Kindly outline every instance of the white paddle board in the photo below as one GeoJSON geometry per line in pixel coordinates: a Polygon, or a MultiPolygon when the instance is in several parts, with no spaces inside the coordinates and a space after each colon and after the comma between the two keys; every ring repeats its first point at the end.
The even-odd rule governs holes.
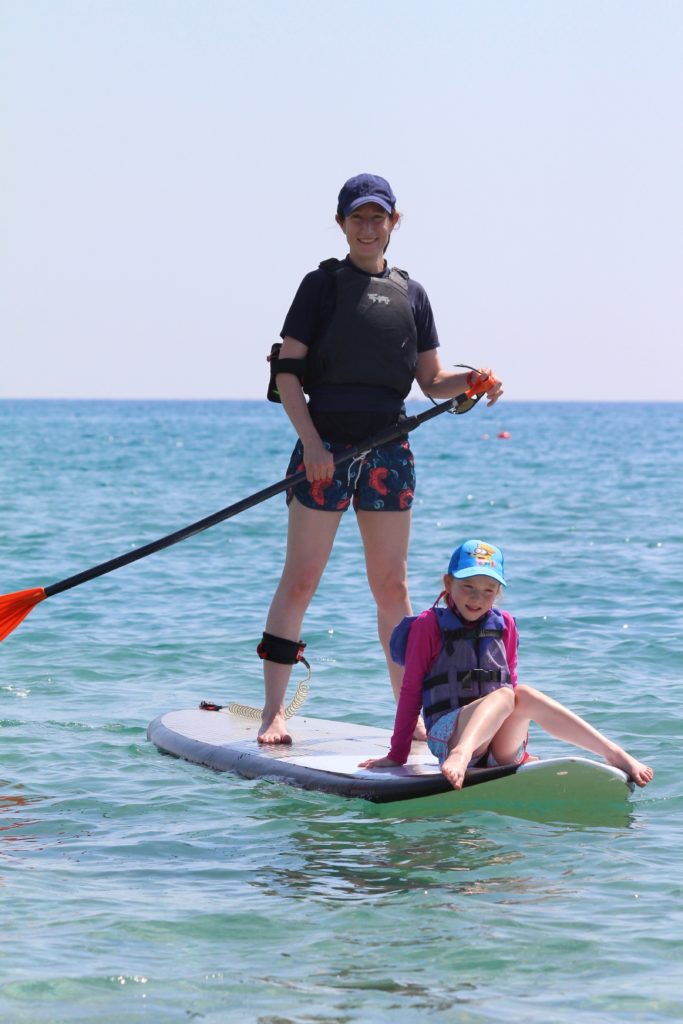
{"type": "Polygon", "coordinates": [[[364,770],[357,766],[364,758],[385,756],[389,750],[391,731],[352,723],[297,716],[287,724],[293,740],[291,745],[262,745],[257,742],[258,723],[222,710],[189,709],[163,713],[148,726],[148,737],[160,751],[220,771],[235,773],[244,777],[282,781],[298,787],[381,803],[393,803],[446,794],[460,801],[470,788],[477,786],[477,798],[486,791],[502,811],[516,802],[524,804],[550,800],[586,805],[592,803],[624,803],[633,787],[626,775],[618,769],[583,757],[563,757],[498,767],[470,769],[463,790],[456,793],[440,771],[439,766],[425,743],[414,743],[406,766],[364,770]]]}

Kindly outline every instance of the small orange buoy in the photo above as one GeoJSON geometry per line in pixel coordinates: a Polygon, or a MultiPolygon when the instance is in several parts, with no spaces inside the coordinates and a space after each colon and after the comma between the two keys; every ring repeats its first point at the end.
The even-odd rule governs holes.
{"type": "Polygon", "coordinates": [[[510,439],[511,437],[511,433],[507,431],[502,431],[497,434],[497,438],[502,439],[510,439]]]}

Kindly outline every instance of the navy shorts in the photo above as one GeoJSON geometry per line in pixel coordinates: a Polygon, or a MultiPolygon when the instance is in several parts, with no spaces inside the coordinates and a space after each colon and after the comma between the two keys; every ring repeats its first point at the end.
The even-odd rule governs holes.
{"type": "MultiPolygon", "coordinates": [[[[410,509],[413,502],[415,483],[414,458],[407,439],[394,441],[372,449],[365,455],[336,467],[332,478],[311,483],[306,480],[287,491],[287,504],[295,497],[305,507],[327,511],[345,511],[353,501],[354,510],[401,511],[410,509]]],[[[299,439],[294,449],[287,471],[287,477],[304,470],[303,445],[299,439]]],[[[325,447],[335,455],[353,446],[342,443],[324,441],[325,447]]]]}

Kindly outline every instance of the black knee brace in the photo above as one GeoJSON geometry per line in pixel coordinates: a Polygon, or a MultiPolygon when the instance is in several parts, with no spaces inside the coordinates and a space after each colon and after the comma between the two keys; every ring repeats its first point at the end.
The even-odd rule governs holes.
{"type": "Polygon", "coordinates": [[[264,632],[262,639],[256,649],[259,656],[262,660],[267,660],[286,665],[293,665],[300,661],[307,667],[310,667],[303,654],[306,644],[301,641],[293,641],[264,632]]]}

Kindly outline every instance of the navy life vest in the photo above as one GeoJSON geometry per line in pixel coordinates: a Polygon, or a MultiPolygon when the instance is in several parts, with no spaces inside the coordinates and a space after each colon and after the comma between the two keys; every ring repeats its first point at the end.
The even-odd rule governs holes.
{"type": "Polygon", "coordinates": [[[303,388],[309,393],[322,384],[360,384],[392,389],[405,399],[414,381],[417,362],[417,330],[408,293],[408,273],[392,267],[387,277],[371,276],[357,272],[344,261],[331,259],[322,262],[319,267],[334,276],[336,299],[332,319],[320,337],[315,340],[307,355],[303,388]]]}
{"type": "MultiPolygon", "coordinates": [[[[436,614],[442,641],[442,648],[423,683],[423,715],[427,732],[443,714],[461,707],[504,686],[512,685],[503,637],[505,621],[502,612],[495,607],[475,626],[464,624],[451,608],[435,608],[431,610],[436,614]]],[[[405,664],[405,652],[408,636],[416,617],[408,616],[393,631],[390,643],[390,652],[393,660],[400,664],[405,664]]]]}

